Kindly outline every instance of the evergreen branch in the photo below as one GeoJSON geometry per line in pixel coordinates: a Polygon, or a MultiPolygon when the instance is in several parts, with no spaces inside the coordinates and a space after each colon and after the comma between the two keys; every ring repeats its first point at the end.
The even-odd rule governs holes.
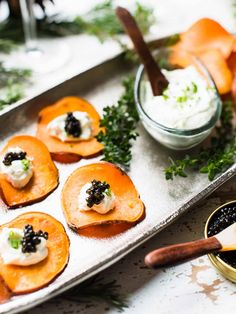
{"type": "Polygon", "coordinates": [[[104,282],[104,279],[98,275],[83,283],[77,287],[73,288],[61,296],[65,299],[73,302],[91,304],[93,299],[96,300],[101,300],[112,306],[116,308],[121,312],[128,307],[127,301],[124,297],[120,295],[118,291],[120,287],[115,280],[108,282],[104,282]]]}

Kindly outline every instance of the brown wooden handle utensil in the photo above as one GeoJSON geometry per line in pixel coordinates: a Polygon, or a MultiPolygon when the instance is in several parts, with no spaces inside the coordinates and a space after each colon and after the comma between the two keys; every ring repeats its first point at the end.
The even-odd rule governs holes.
{"type": "Polygon", "coordinates": [[[169,266],[173,265],[177,263],[183,262],[188,260],[194,258],[210,253],[220,250],[222,247],[221,243],[217,239],[216,237],[210,237],[210,238],[198,240],[190,242],[163,247],[153,251],[146,255],[145,260],[145,264],[149,267],[153,268],[157,268],[165,266],[169,266]]]}
{"type": "Polygon", "coordinates": [[[144,66],[151,84],[153,95],[161,95],[163,91],[168,85],[168,81],[162,73],[154,59],[147,45],[144,40],[140,30],[134,18],[127,9],[121,7],[117,7],[116,12],[117,16],[121,22],[123,26],[125,31],[128,35],[132,41],[137,52],[144,66]]]}

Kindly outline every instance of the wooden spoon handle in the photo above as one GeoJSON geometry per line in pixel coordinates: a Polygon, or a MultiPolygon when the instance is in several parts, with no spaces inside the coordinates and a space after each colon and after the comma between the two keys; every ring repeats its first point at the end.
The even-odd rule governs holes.
{"type": "Polygon", "coordinates": [[[181,262],[207,254],[216,251],[220,250],[222,247],[221,243],[214,237],[210,237],[210,238],[198,240],[190,242],[179,244],[169,246],[158,249],[153,251],[146,255],[145,259],[145,263],[148,267],[157,268],[168,265],[172,265],[181,262]]]}
{"type": "Polygon", "coordinates": [[[127,9],[121,7],[117,7],[116,13],[122,24],[126,32],[129,36],[132,41],[137,52],[144,66],[149,78],[152,87],[153,95],[161,95],[164,89],[168,86],[168,82],[164,75],[163,75],[151,54],[149,49],[147,45],[144,40],[140,30],[134,18],[127,9]]]}

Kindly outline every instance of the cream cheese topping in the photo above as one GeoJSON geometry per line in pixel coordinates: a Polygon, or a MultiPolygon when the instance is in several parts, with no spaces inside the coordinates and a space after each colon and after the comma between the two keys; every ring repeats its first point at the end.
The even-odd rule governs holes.
{"type": "Polygon", "coordinates": [[[81,135],[78,137],[74,137],[68,134],[65,129],[67,114],[64,114],[59,116],[54,119],[47,125],[47,129],[50,135],[59,139],[64,142],[71,142],[90,139],[92,135],[92,122],[90,118],[86,112],[77,111],[73,111],[73,115],[76,119],[80,121],[81,129],[81,135]]]}
{"type": "Polygon", "coordinates": [[[162,71],[169,83],[167,88],[161,96],[153,96],[149,82],[147,82],[146,89],[146,100],[143,106],[147,114],[155,121],[166,127],[186,130],[198,128],[206,124],[214,114],[216,109],[214,103],[216,95],[215,90],[209,87],[206,81],[195,68],[194,66],[190,66],[184,69],[179,69],[171,71],[163,70],[162,71]]]}
{"type": "Polygon", "coordinates": [[[81,189],[78,199],[78,206],[80,209],[81,210],[86,211],[93,210],[99,213],[100,214],[105,214],[109,212],[110,210],[114,209],[115,205],[115,196],[113,192],[111,191],[108,196],[105,192],[104,195],[104,197],[100,204],[96,205],[95,203],[91,208],[87,206],[87,202],[86,200],[89,195],[88,194],[86,191],[91,187],[91,183],[86,183],[81,189]]]}
{"type": "MultiPolygon", "coordinates": [[[[1,173],[5,176],[6,180],[10,182],[14,188],[22,188],[27,185],[33,175],[33,170],[32,159],[28,158],[21,160],[13,160],[10,165],[6,165],[2,162],[5,156],[3,156],[3,157],[0,164],[0,169],[1,173]]],[[[13,152],[14,153],[19,153],[24,151],[20,148],[18,147],[14,147],[8,149],[7,153],[13,152]]]]}
{"type": "Polygon", "coordinates": [[[40,237],[41,242],[36,246],[37,250],[36,252],[30,253],[23,253],[22,251],[22,247],[20,244],[18,248],[13,248],[10,243],[9,238],[11,232],[13,232],[18,235],[22,238],[24,234],[22,229],[14,228],[5,228],[7,227],[3,228],[0,234],[0,254],[3,260],[3,263],[9,265],[14,265],[27,266],[39,263],[40,262],[45,259],[48,255],[48,250],[46,242],[48,241],[42,237],[40,237]]]}

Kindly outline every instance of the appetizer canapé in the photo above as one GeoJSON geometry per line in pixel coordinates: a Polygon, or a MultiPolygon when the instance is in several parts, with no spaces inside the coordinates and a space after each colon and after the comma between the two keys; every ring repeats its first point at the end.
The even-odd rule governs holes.
{"type": "Polygon", "coordinates": [[[100,116],[91,104],[81,98],[73,97],[65,97],[53,105],[45,108],[39,113],[39,120],[38,124],[37,137],[41,139],[47,146],[54,160],[65,163],[69,163],[77,161],[82,157],[87,158],[92,157],[100,153],[103,147],[102,144],[97,141],[95,137],[98,133],[100,129],[99,126],[100,116]]]}
{"type": "MultiPolygon", "coordinates": [[[[69,256],[69,240],[62,224],[53,217],[43,213],[35,212],[30,212],[19,216],[10,222],[0,227],[0,276],[6,285],[13,294],[23,294],[35,291],[47,285],[57,276],[63,271],[68,262],[69,256]]],[[[1,299],[1,289],[3,297],[6,292],[1,286],[0,281],[0,301],[1,299]]]]}
{"type": "Polygon", "coordinates": [[[38,139],[31,136],[24,135],[11,138],[0,154],[0,186],[3,199],[9,207],[13,208],[33,203],[39,201],[45,197],[57,187],[58,183],[58,171],[53,162],[46,146],[38,139]]]}
{"type": "Polygon", "coordinates": [[[66,182],[62,191],[62,205],[67,222],[71,228],[79,232],[84,229],[93,226],[120,223],[128,223],[129,227],[141,220],[145,214],[144,204],[143,204],[135,187],[129,176],[116,166],[110,163],[104,162],[100,162],[81,167],[73,172],[66,182]]]}

